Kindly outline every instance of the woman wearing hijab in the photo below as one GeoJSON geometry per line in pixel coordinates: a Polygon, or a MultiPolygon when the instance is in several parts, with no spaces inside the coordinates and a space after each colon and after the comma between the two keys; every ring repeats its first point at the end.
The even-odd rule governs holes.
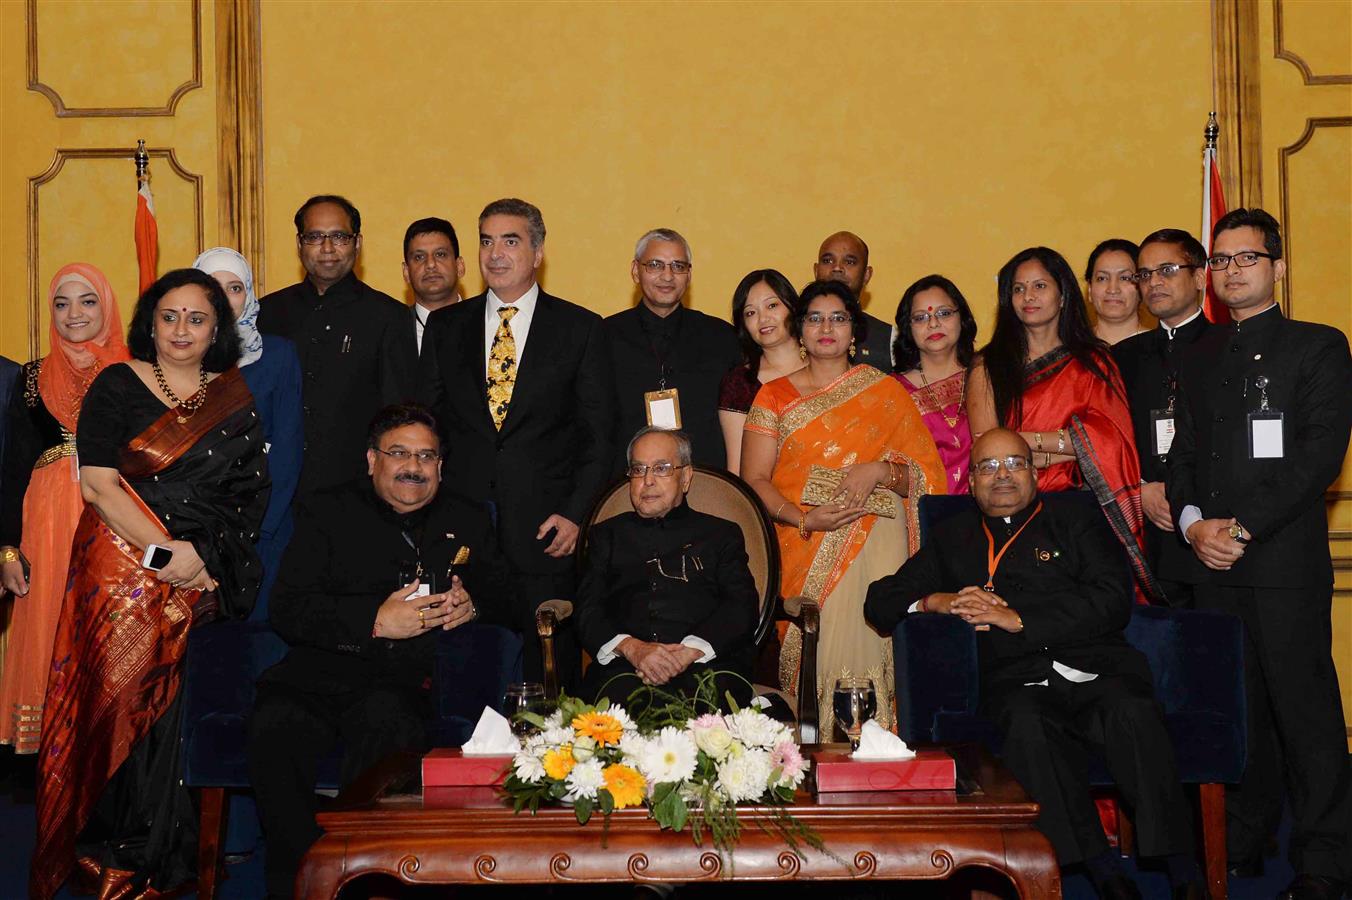
{"type": "Polygon", "coordinates": [[[75,529],[83,511],[75,448],[75,432],[82,401],[92,380],[108,365],[129,359],[115,297],[105,275],[90,264],[74,263],[58,269],[49,286],[49,355],[24,365],[6,412],[8,423],[0,495],[0,556],[4,587],[16,598],[4,667],[0,677],[0,743],[12,745],[20,755],[38,752],[47,679],[75,529]]]}
{"type": "Polygon", "coordinates": [[[268,620],[268,597],[293,528],[291,505],[300,475],[304,440],[302,412],[300,363],[292,341],[277,335],[261,335],[255,324],[261,307],[255,294],[253,275],[247,260],[234,250],[220,246],[203,252],[192,266],[213,276],[224,290],[234,316],[242,350],[238,366],[254,398],[268,447],[268,468],[273,485],[257,548],[265,574],[250,621],[268,620]]]}

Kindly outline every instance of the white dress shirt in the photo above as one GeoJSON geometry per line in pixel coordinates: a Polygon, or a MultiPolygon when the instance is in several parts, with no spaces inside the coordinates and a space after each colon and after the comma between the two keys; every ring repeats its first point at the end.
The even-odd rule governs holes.
{"type": "MultiPolygon", "coordinates": [[[[708,663],[716,657],[713,647],[705,640],[693,635],[687,635],[679,642],[684,646],[701,651],[702,656],[694,661],[700,663],[708,663]]],[[[631,635],[624,633],[617,635],[601,647],[598,651],[595,662],[600,665],[607,665],[618,656],[617,649],[620,643],[631,635]]]]}
{"type": "Polygon", "coordinates": [[[514,340],[516,351],[516,363],[519,370],[540,291],[537,283],[532,285],[530,289],[512,304],[507,304],[500,300],[492,290],[488,290],[485,309],[484,328],[485,335],[484,342],[485,378],[487,378],[489,360],[494,339],[502,320],[498,310],[510,305],[515,307],[519,310],[508,323],[514,340]]]}

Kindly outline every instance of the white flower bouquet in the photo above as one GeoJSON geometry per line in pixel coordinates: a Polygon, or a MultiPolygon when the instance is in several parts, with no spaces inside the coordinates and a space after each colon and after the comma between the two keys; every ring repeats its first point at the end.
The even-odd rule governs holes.
{"type": "Polygon", "coordinates": [[[740,708],[728,697],[731,713],[721,714],[715,702],[714,673],[703,674],[694,698],[646,687],[629,697],[629,707],[642,710],[637,722],[623,707],[603,700],[591,705],[565,695],[554,712],[544,717],[529,712],[517,714],[538,730],[526,738],[503,785],[517,812],[551,801],[572,803],[579,824],[585,824],[597,809],[607,818],[613,810],[644,805],[660,827],[680,832],[689,824],[694,842],[701,846],[706,830],[719,851],[731,849],[739,837],[738,803],[757,804],[758,823],[777,832],[795,853],[804,844],[823,850],[820,838],[785,811],[810,766],[788,728],[754,708],[740,708]]]}

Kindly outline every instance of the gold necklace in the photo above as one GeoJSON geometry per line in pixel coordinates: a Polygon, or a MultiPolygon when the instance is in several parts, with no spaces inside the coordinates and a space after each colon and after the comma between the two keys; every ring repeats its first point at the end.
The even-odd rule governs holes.
{"type": "Polygon", "coordinates": [[[964,377],[960,392],[957,409],[958,413],[951,417],[945,412],[930,384],[923,370],[923,365],[918,365],[917,368],[920,374],[924,388],[929,390],[943,419],[950,428],[955,428],[964,411],[965,399],[966,380],[964,377]]]}
{"type": "Polygon", "coordinates": [[[159,363],[155,361],[152,366],[158,385],[163,394],[171,400],[175,408],[180,408],[186,412],[179,412],[177,418],[178,424],[184,424],[206,402],[205,389],[208,382],[208,376],[204,368],[199,366],[199,386],[197,391],[185,400],[181,401],[169,386],[159,363]]]}

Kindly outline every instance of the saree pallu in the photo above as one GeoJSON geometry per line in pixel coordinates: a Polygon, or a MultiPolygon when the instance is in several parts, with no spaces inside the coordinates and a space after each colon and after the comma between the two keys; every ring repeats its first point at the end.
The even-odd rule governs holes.
{"type": "MultiPolygon", "coordinates": [[[[833,532],[812,532],[804,542],[795,527],[776,525],[782,567],[781,588],[784,597],[800,595],[816,600],[822,608],[817,687],[823,734],[829,735],[834,722],[829,693],[837,677],[873,677],[877,690],[877,720],[891,728],[895,693],[890,637],[880,636],[866,624],[861,608],[870,581],[894,572],[919,545],[917,498],[928,493],[945,493],[944,469],[934,442],[913,401],[899,383],[870,366],[860,364],[813,394],[801,395],[786,376],[763,385],[747,418],[746,429],[775,438],[777,453],[772,483],[786,498],[799,505],[810,467],[815,464],[835,468],[882,460],[899,464],[907,487],[907,498],[898,500],[899,518],[889,519],[868,515],[833,532]]],[[[801,658],[801,631],[791,624],[781,634],[780,677],[782,690],[796,695],[801,658]]]]}
{"type": "Polygon", "coordinates": [[[1060,463],[1038,473],[1038,489],[1047,492],[1087,488],[1093,492],[1112,529],[1126,550],[1135,578],[1138,603],[1162,603],[1163,593],[1145,561],[1144,516],[1140,490],[1140,472],[1132,421],[1121,376],[1113,360],[1105,354],[1098,359],[1110,378],[1110,384],[1092,374],[1063,347],[1026,364],[1021,416],[1011,410],[1007,428],[1044,434],[1043,448],[1056,451],[1057,429],[1067,428],[1067,440],[1077,462],[1060,463]]]}
{"type": "Polygon", "coordinates": [[[196,414],[179,423],[177,410],[168,411],[125,447],[119,467],[127,493],[168,538],[191,540],[220,586],[212,596],[169,586],[140,565],[140,552],[108,527],[92,507],[86,508],[77,527],[47,690],[45,723],[38,759],[37,803],[38,839],[30,871],[30,895],[51,898],[76,865],[76,844],[98,807],[107,821],[105,848],[78,862],[83,870],[101,881],[101,897],[155,896],[190,879],[195,830],[178,766],[177,699],[188,630],[208,607],[246,616],[261,570],[252,545],[268,495],[261,429],[243,380],[233,368],[208,384],[206,401],[196,414]],[[146,810],[155,813],[147,828],[146,810]]]}
{"type": "Polygon", "coordinates": [[[935,442],[944,467],[948,494],[965,494],[969,492],[968,476],[970,467],[970,455],[973,442],[965,405],[967,370],[961,371],[931,384],[914,385],[902,373],[894,373],[895,377],[909,393],[935,442]]]}

